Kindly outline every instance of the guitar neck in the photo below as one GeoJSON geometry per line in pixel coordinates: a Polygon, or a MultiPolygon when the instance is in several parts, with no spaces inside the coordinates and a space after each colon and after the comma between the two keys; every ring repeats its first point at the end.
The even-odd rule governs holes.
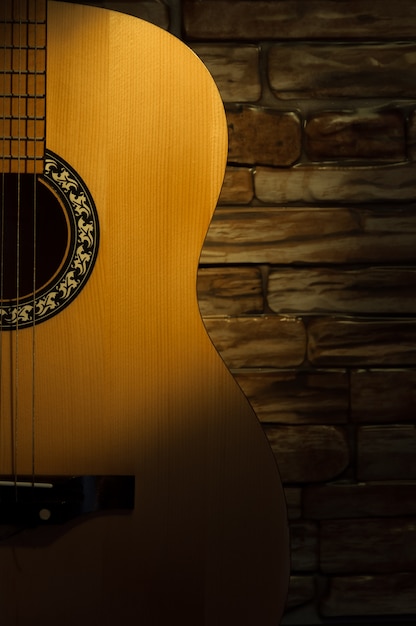
{"type": "Polygon", "coordinates": [[[45,138],[46,62],[46,0],[3,0],[0,10],[0,43],[0,72],[1,97],[0,102],[0,173],[42,173],[44,166],[45,138]]]}

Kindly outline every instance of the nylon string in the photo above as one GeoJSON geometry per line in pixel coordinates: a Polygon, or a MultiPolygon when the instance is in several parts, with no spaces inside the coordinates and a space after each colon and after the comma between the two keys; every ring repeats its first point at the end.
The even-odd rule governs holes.
{"type": "MultiPolygon", "coordinates": [[[[1,231],[0,235],[1,239],[0,268],[0,302],[3,303],[4,289],[4,224],[5,202],[5,168],[6,160],[5,155],[6,145],[6,84],[7,80],[6,67],[7,43],[6,40],[6,5],[3,3],[3,8],[2,21],[4,30],[4,34],[2,52],[2,72],[3,92],[1,96],[3,137],[2,138],[2,182],[1,205],[1,231]]],[[[2,416],[3,396],[2,392],[3,384],[3,315],[0,310],[0,399],[0,430],[3,422],[2,416]]],[[[3,441],[0,433],[0,450],[2,449],[3,441]]]]}

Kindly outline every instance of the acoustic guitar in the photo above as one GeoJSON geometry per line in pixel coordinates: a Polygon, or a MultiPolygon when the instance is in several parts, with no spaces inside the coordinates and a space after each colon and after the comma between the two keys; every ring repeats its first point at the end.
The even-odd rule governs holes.
{"type": "Polygon", "coordinates": [[[0,581],[0,622],[2,626],[167,626],[277,626],[285,603],[288,573],[288,541],[284,499],[275,460],[256,417],[210,341],[200,316],[196,295],[196,277],[199,255],[221,186],[226,156],[226,127],[223,107],[214,82],[200,60],[182,43],[164,31],[136,18],[107,10],[43,0],[1,0],[1,32],[1,258],[0,581]]]}

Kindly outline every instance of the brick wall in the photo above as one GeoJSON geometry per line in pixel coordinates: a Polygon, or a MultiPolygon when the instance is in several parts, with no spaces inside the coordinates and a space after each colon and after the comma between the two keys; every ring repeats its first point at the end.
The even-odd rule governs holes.
{"type": "Polygon", "coordinates": [[[416,40],[416,3],[412,0],[184,0],[95,3],[139,15],[171,31],[192,46],[211,71],[225,103],[229,128],[229,162],[219,204],[202,253],[198,286],[200,305],[209,334],[253,405],[276,454],[287,495],[292,541],[292,575],[285,624],[336,623],[343,618],[361,624],[390,619],[395,624],[416,617],[416,40]]]}

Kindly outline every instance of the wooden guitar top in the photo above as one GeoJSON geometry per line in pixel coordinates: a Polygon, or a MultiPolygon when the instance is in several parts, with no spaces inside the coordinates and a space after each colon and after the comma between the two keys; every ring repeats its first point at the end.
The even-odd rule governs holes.
{"type": "Polygon", "coordinates": [[[196,277],[199,255],[221,186],[226,158],[226,125],[222,103],[214,83],[201,61],[180,41],[155,26],[117,12],[51,1],[48,5],[46,147],[69,163],[86,184],[96,206],[99,222],[99,251],[93,271],[79,295],[58,314],[32,328],[2,332],[2,363],[1,474],[11,474],[12,396],[18,389],[18,473],[31,473],[33,436],[36,472],[40,475],[126,474],[135,476],[135,505],[133,513],[96,515],[52,536],[49,528],[26,529],[0,544],[0,621],[3,626],[116,626],[176,626],[277,626],[284,607],[288,574],[288,535],[283,492],[273,455],[256,417],[210,341],[200,316],[196,296],[196,277]]]}

